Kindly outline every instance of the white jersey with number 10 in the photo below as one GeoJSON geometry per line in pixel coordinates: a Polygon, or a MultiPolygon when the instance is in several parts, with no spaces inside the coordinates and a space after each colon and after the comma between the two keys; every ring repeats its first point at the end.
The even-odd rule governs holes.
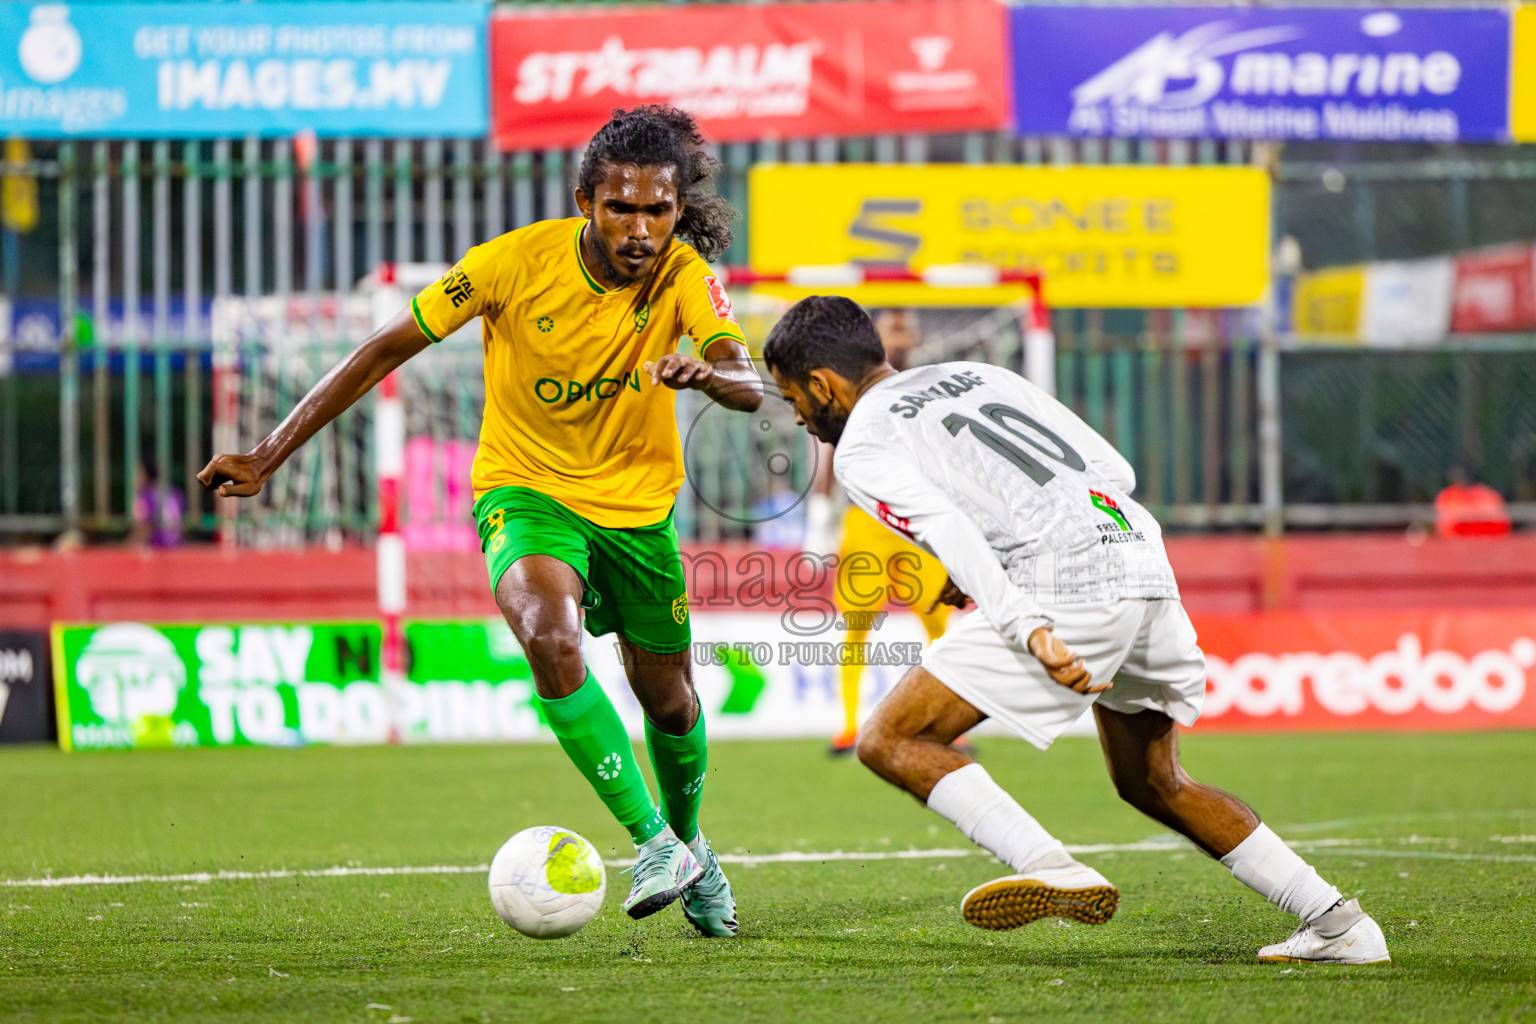
{"type": "Polygon", "coordinates": [[[1156,520],[1130,496],[1136,481],[1131,465],[1102,437],[1065,406],[1015,373],[992,365],[956,361],[919,367],[885,378],[863,394],[850,416],[835,453],[834,472],[854,502],[886,525],[940,558],[953,580],[1004,637],[1022,647],[1032,629],[1050,622],[1050,605],[1106,604],[1120,599],[1178,599],[1178,591],[1156,520]]]}

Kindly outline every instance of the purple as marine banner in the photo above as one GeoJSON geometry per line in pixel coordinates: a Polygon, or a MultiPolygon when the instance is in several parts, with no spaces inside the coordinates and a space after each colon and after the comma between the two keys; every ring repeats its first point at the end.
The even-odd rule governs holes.
{"type": "Polygon", "coordinates": [[[1348,140],[1355,141],[1502,141],[1508,138],[1509,22],[1507,12],[1491,9],[1116,7],[1017,7],[1011,11],[1016,122],[1019,134],[1348,140]]]}

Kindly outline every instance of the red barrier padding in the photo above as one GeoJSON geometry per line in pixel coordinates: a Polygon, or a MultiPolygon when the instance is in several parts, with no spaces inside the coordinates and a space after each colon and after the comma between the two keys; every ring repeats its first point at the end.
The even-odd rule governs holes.
{"type": "MultiPolygon", "coordinates": [[[[40,629],[55,621],[138,621],[329,620],[377,617],[376,564],[372,548],[228,553],[216,547],[188,547],[166,551],[90,548],[59,554],[36,548],[0,551],[0,628],[40,629]]],[[[1248,614],[1272,610],[1536,607],[1536,534],[1484,539],[1431,538],[1416,545],[1394,534],[1265,539],[1248,537],[1169,538],[1168,548],[1186,604],[1193,614],[1248,614]]],[[[781,605],[799,594],[827,592],[830,574],[808,556],[725,544],[685,548],[694,607],[700,610],[736,610],[760,592],[781,605]]],[[[413,552],[407,568],[411,616],[496,616],[481,555],[471,552],[413,552]]]]}

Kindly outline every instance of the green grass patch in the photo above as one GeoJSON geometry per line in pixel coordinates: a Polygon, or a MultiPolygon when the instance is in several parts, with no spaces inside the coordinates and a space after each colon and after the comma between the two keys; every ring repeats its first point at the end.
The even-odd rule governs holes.
{"type": "MultiPolygon", "coordinates": [[[[673,908],[637,925],[618,909],[628,877],[609,869],[607,905],[576,937],[544,943],[513,934],[493,915],[482,875],[303,878],[42,888],[0,887],[0,1017],[9,1020],[460,1022],[505,1021],[878,1021],[1169,1020],[1536,1020],[1536,795],[1536,734],[1191,737],[1184,744],[1191,773],[1243,796],[1288,840],[1352,840],[1307,853],[1327,879],[1360,898],[1385,928],[1394,963],[1345,969],[1257,964],[1253,950],[1287,935],[1294,924],[1193,849],[1084,855],[1122,888],[1119,915],[1100,929],[1047,921],[1010,933],[983,933],[959,921],[957,900],[971,886],[1003,871],[987,858],[727,866],[739,899],[742,934],[735,942],[699,939],[673,908]]],[[[612,857],[631,852],[624,837],[555,746],[207,750],[66,755],[46,749],[0,749],[0,879],[368,866],[484,864],[512,832],[541,822],[576,828],[612,857]]],[[[716,743],[702,821],[722,853],[965,847],[953,828],[852,761],[829,761],[818,742],[716,743]]],[[[980,756],[1003,785],[1067,843],[1126,843],[1166,834],[1115,798],[1095,743],[1069,738],[1044,755],[1017,741],[983,737],[980,756]]]]}

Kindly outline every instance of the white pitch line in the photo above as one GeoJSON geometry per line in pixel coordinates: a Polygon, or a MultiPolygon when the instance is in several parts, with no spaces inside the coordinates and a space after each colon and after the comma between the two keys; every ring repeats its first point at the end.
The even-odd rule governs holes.
{"type": "Polygon", "coordinates": [[[1414,850],[1397,850],[1374,848],[1365,848],[1331,844],[1314,848],[1314,844],[1305,842],[1290,844],[1303,853],[1354,855],[1366,857],[1466,861],[1490,863],[1505,863],[1536,864],[1536,856],[1529,855],[1464,853],[1458,852],[1414,850]]]}
{"type": "MultiPolygon", "coordinates": [[[[321,869],[279,869],[264,871],[228,871],[159,875],[83,875],[21,879],[0,879],[0,888],[46,888],[138,884],[208,883],[230,881],[312,878],[479,874],[489,871],[489,864],[376,867],[337,866],[321,869]]],[[[722,863],[749,866],[772,864],[814,864],[841,861],[879,861],[965,858],[991,855],[980,849],[933,848],[878,851],[787,851],[770,854],[719,854],[722,863]]],[[[1321,839],[1289,844],[1305,852],[1392,858],[1473,861],[1492,863],[1536,863],[1536,856],[1367,848],[1350,845],[1369,840],[1321,839]]],[[[1189,853],[1195,848],[1181,841],[1149,840],[1120,844],[1066,845],[1068,853],[1085,855],[1130,852],[1189,853]]],[[[624,868],[634,864],[634,858],[615,858],[604,861],[607,867],[624,868]]]]}
{"type": "MultiPolygon", "coordinates": [[[[364,876],[467,874],[488,872],[489,864],[380,867],[337,866],[323,869],[280,869],[265,871],[228,871],[159,875],[86,875],[0,880],[0,888],[37,888],[154,883],[206,883],[225,881],[364,876]]],[[[769,864],[823,863],[833,861],[875,861],[921,859],[953,859],[988,855],[984,850],[939,848],[880,851],[836,851],[822,852],[788,851],[771,854],[720,854],[722,863],[750,866],[769,864]]],[[[1066,847],[1072,853],[1138,852],[1179,850],[1188,848],[1157,841],[1066,847]]],[[[634,858],[605,859],[605,866],[621,868],[633,866],[634,858]]]]}

